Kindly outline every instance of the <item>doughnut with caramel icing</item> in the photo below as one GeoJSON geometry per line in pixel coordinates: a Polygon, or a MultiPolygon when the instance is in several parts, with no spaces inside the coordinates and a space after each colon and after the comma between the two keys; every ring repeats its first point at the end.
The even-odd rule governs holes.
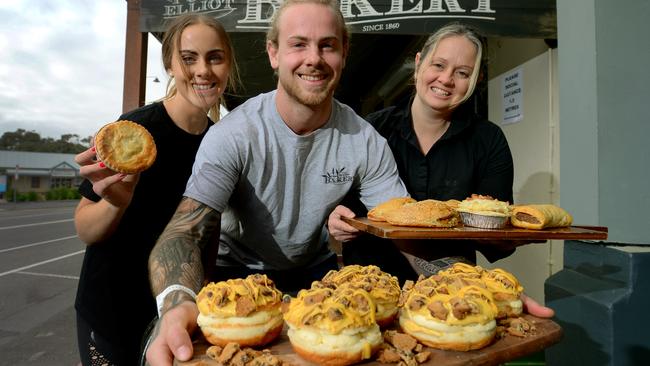
{"type": "Polygon", "coordinates": [[[281,310],[282,300],[282,294],[275,286],[274,282],[265,275],[259,274],[254,274],[242,279],[232,279],[206,285],[198,294],[196,301],[200,313],[197,319],[198,324],[205,337],[211,344],[223,346],[230,342],[235,342],[242,346],[260,346],[271,342],[279,336],[284,324],[281,310]]]}
{"type": "Polygon", "coordinates": [[[284,318],[289,327],[288,336],[294,351],[303,358],[320,365],[333,366],[344,366],[370,359],[375,352],[379,349],[383,341],[380,329],[375,320],[375,305],[371,296],[365,290],[346,287],[333,288],[322,285],[316,285],[309,289],[301,290],[295,298],[291,298],[284,310],[284,318]]]}

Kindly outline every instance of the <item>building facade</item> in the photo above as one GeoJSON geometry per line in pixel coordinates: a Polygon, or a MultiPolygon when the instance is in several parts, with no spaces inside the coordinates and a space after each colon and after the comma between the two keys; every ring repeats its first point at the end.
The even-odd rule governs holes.
{"type": "Polygon", "coordinates": [[[74,161],[75,154],[30,152],[18,151],[8,151],[2,150],[0,154],[0,197],[4,196],[8,190],[13,189],[21,193],[33,192],[41,194],[56,188],[70,188],[77,187],[83,178],[79,176],[79,165],[74,161]]]}

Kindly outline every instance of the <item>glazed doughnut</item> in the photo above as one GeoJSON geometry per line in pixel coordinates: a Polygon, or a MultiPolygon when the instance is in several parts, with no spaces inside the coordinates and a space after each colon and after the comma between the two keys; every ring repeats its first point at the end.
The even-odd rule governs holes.
{"type": "Polygon", "coordinates": [[[370,358],[380,347],[383,341],[379,326],[375,323],[375,305],[371,297],[365,290],[346,287],[332,288],[321,285],[315,285],[309,289],[300,291],[296,298],[291,298],[285,307],[284,318],[289,327],[288,336],[294,351],[303,358],[320,365],[333,366],[341,366],[353,364],[370,358]]]}
{"type": "Polygon", "coordinates": [[[398,302],[400,297],[401,291],[397,277],[391,275],[382,271],[379,267],[372,265],[365,266],[355,265],[348,265],[337,271],[333,269],[323,277],[322,283],[336,287],[344,287],[359,288],[363,289],[369,293],[376,305],[376,312],[375,317],[376,321],[380,327],[385,327],[391,325],[398,315],[398,302]]]}
{"type": "Polygon", "coordinates": [[[489,270],[485,269],[480,266],[474,266],[463,263],[454,263],[451,267],[438,272],[439,280],[448,283],[453,282],[454,277],[466,284],[471,284],[486,288],[492,293],[494,301],[498,309],[498,318],[519,316],[523,310],[523,304],[520,298],[523,288],[514,275],[500,268],[489,270]]]}
{"type": "Polygon", "coordinates": [[[465,284],[471,284],[487,288],[492,293],[494,301],[498,309],[498,313],[497,318],[519,316],[523,310],[523,304],[520,297],[524,289],[513,274],[507,271],[498,268],[490,270],[482,268],[481,266],[474,266],[464,263],[455,263],[447,269],[438,272],[438,276],[443,277],[439,279],[448,283],[452,281],[452,278],[459,278],[465,284]]]}
{"type": "Polygon", "coordinates": [[[476,285],[464,284],[461,277],[450,277],[432,276],[428,278],[422,278],[410,288],[405,284],[404,302],[400,312],[399,323],[404,332],[412,336],[422,343],[431,347],[450,350],[465,351],[481,348],[491,343],[496,333],[496,322],[497,308],[493,300],[493,296],[486,288],[476,285]]]}
{"type": "Polygon", "coordinates": [[[438,272],[438,275],[443,277],[448,276],[459,276],[463,278],[475,279],[479,279],[482,277],[484,270],[481,266],[476,266],[461,262],[456,262],[449,267],[445,269],[438,272]]]}
{"type": "Polygon", "coordinates": [[[492,293],[498,309],[498,318],[519,316],[523,310],[523,304],[520,298],[523,288],[514,275],[502,269],[485,270],[481,278],[488,290],[492,293]]]}
{"type": "Polygon", "coordinates": [[[281,310],[282,300],[282,294],[275,286],[274,282],[262,274],[254,274],[242,279],[232,279],[206,285],[199,293],[196,301],[200,313],[197,319],[198,324],[205,337],[211,344],[223,346],[230,342],[235,342],[242,346],[260,346],[268,343],[279,337],[284,324],[281,310]]]}

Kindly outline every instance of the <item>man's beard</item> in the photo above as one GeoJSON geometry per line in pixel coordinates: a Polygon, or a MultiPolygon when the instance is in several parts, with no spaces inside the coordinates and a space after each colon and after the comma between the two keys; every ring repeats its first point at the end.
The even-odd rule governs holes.
{"type": "Polygon", "coordinates": [[[294,99],[307,106],[317,106],[326,101],[331,94],[333,88],[331,82],[316,91],[308,91],[303,88],[301,88],[293,77],[287,81],[280,77],[279,78],[280,84],[289,96],[294,99]]]}

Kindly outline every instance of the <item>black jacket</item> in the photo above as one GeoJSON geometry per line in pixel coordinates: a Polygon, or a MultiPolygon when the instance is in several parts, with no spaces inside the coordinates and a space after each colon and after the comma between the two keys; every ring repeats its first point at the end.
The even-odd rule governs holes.
{"type": "MultiPolygon", "coordinates": [[[[450,126],[443,136],[435,143],[425,156],[421,151],[413,128],[410,109],[411,99],[399,104],[370,114],[366,118],[382,136],[386,138],[396,160],[400,176],[412,197],[419,201],[426,199],[448,200],[452,199],[463,200],[473,193],[491,196],[499,200],[513,202],[512,188],[514,177],[513,159],[505,136],[497,125],[474,114],[464,105],[454,112],[450,126]]],[[[386,241],[369,235],[364,235],[343,246],[343,260],[345,264],[375,264],[403,280],[415,275],[392,245],[388,245],[386,241]]],[[[491,262],[509,256],[514,250],[501,250],[469,240],[439,240],[422,240],[419,246],[427,252],[427,257],[440,258],[461,256],[475,263],[477,249],[491,262]]],[[[349,197],[343,203],[359,216],[367,216],[367,210],[359,201],[349,197]]]]}
{"type": "Polygon", "coordinates": [[[454,114],[449,128],[443,136],[437,141],[425,156],[420,150],[411,120],[410,102],[373,113],[366,118],[388,142],[396,160],[400,175],[412,197],[418,200],[429,199],[445,200],[452,199],[463,200],[473,193],[487,195],[503,201],[513,202],[512,188],[514,176],[513,159],[506,139],[500,128],[492,122],[480,118],[466,109],[460,108],[454,114]]]}

